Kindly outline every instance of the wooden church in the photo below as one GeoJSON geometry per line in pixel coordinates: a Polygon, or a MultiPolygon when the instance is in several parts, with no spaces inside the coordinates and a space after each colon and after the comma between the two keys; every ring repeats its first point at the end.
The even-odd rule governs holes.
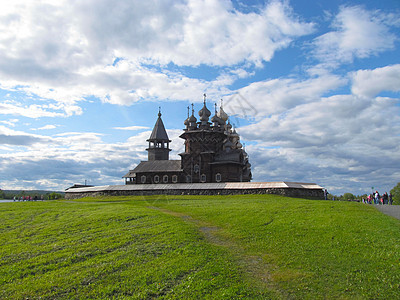
{"type": "Polygon", "coordinates": [[[185,148],[184,152],[179,154],[182,160],[169,160],[170,142],[161,117],[161,112],[158,113],[158,118],[148,140],[148,161],[142,161],[124,176],[126,184],[149,184],[198,183],[233,182],[248,182],[252,179],[251,168],[248,156],[240,142],[240,137],[230,123],[228,117],[221,106],[218,112],[215,103],[215,115],[210,119],[211,114],[206,105],[206,95],[204,95],[204,105],[198,113],[199,119],[195,118],[193,104],[191,114],[188,106],[188,116],[184,123],[185,127],[184,131],[180,136],[184,141],[185,148]]]}

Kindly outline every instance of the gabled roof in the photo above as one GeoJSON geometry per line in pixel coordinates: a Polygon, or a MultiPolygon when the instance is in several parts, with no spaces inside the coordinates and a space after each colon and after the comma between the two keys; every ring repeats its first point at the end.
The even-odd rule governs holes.
{"type": "Polygon", "coordinates": [[[161,117],[161,112],[158,113],[158,118],[152,132],[150,138],[146,141],[165,141],[170,142],[162,120],[161,117]]]}
{"type": "Polygon", "coordinates": [[[133,177],[135,173],[157,172],[180,172],[182,171],[181,166],[181,161],[179,160],[158,160],[154,161],[143,161],[132,170],[131,170],[122,178],[133,177]]]}

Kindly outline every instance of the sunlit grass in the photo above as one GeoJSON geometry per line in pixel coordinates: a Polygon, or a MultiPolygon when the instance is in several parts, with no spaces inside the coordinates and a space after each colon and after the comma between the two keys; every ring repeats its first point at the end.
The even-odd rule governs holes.
{"type": "Polygon", "coordinates": [[[374,298],[391,299],[400,298],[400,222],[377,211],[374,207],[357,203],[305,200],[268,195],[250,196],[168,196],[85,198],[75,201],[7,203],[0,204],[1,259],[0,264],[0,299],[47,298],[51,299],[90,298],[207,298],[211,299],[254,298],[374,298]]]}

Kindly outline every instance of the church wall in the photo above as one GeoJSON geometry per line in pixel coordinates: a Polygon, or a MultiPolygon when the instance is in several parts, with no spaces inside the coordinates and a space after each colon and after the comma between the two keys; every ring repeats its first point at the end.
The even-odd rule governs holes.
{"type": "Polygon", "coordinates": [[[149,172],[151,173],[145,172],[147,173],[137,173],[136,176],[136,184],[140,184],[142,183],[149,184],[153,184],[157,182],[155,182],[155,178],[156,174],[159,178],[159,182],[158,183],[173,183],[172,178],[175,174],[177,177],[177,182],[182,182],[182,173],[180,172],[149,172]],[[141,180],[142,176],[146,176],[146,182],[142,182],[141,180]],[[164,176],[167,175],[168,177],[168,181],[164,182],[164,176]]]}
{"type": "Polygon", "coordinates": [[[168,160],[169,158],[169,149],[165,149],[161,148],[160,149],[156,148],[149,148],[148,150],[147,148],[148,154],[148,159],[149,161],[154,160],[168,160]]]}
{"type": "Polygon", "coordinates": [[[223,164],[219,165],[214,165],[213,168],[213,182],[215,182],[215,176],[217,173],[221,174],[221,181],[224,182],[240,182],[242,171],[241,172],[241,167],[240,165],[232,164],[223,164]]]}

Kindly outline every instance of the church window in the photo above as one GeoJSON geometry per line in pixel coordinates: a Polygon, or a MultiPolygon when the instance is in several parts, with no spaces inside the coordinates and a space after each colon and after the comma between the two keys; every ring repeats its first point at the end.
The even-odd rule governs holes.
{"type": "Polygon", "coordinates": [[[173,183],[177,183],[178,179],[178,176],[177,175],[173,175],[172,177],[172,181],[173,183]]]}
{"type": "Polygon", "coordinates": [[[191,183],[192,181],[192,179],[190,175],[187,175],[186,177],[186,181],[187,183],[191,183]]]}
{"type": "Polygon", "coordinates": [[[200,169],[199,165],[197,163],[194,167],[194,171],[195,173],[199,173],[200,169]]]}
{"type": "Polygon", "coordinates": [[[160,179],[158,175],[155,175],[154,177],[154,181],[155,183],[159,183],[160,181],[160,179]]]}
{"type": "Polygon", "coordinates": [[[206,176],[207,175],[203,174],[201,176],[201,181],[202,183],[206,182],[206,176]]]}
{"type": "Polygon", "coordinates": [[[169,180],[168,175],[164,175],[163,177],[163,181],[164,183],[168,183],[168,178],[169,180]]]}
{"type": "Polygon", "coordinates": [[[146,183],[146,177],[147,176],[143,175],[141,177],[141,183],[146,183]]]}
{"type": "Polygon", "coordinates": [[[219,173],[217,173],[215,177],[216,182],[221,182],[222,178],[221,174],[219,173]]]}

